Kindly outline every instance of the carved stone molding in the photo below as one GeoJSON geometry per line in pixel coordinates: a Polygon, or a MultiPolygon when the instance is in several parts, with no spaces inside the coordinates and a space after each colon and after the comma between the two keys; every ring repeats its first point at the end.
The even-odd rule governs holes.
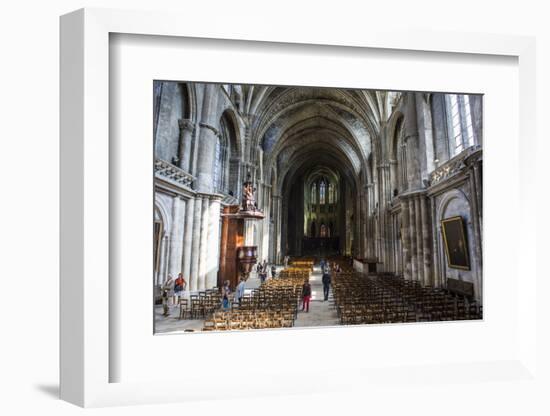
{"type": "Polygon", "coordinates": [[[154,166],[155,176],[165,178],[184,186],[190,187],[195,179],[194,177],[181,169],[163,160],[157,159],[154,166]]]}
{"type": "Polygon", "coordinates": [[[472,164],[477,160],[481,159],[481,154],[482,152],[479,146],[473,146],[441,165],[430,174],[430,185],[432,186],[450,177],[463,170],[468,166],[472,164]]]}
{"type": "Polygon", "coordinates": [[[185,119],[179,119],[178,121],[179,127],[181,131],[190,131],[192,134],[195,128],[195,124],[191,121],[193,120],[185,119]]]}
{"type": "Polygon", "coordinates": [[[212,131],[217,137],[221,137],[221,134],[219,130],[213,126],[212,126],[208,124],[200,122],[199,125],[201,128],[205,128],[212,131]]]}

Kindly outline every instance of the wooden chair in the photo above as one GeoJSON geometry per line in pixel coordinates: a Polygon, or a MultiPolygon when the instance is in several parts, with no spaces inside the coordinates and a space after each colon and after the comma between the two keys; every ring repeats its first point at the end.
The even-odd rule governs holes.
{"type": "Polygon", "coordinates": [[[179,312],[179,319],[185,319],[189,312],[188,299],[180,299],[179,302],[180,311],[179,312]]]}

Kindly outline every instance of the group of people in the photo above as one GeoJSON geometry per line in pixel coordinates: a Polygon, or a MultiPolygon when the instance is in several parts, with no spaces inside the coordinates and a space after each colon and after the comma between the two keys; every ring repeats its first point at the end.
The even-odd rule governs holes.
{"type": "MultiPolygon", "coordinates": [[[[232,306],[230,301],[232,293],[229,280],[226,280],[222,288],[222,309],[228,309],[232,306]]],[[[240,278],[239,282],[235,289],[235,291],[233,295],[233,299],[238,302],[239,306],[241,306],[242,300],[244,296],[245,292],[245,282],[244,278],[240,278]]]]}
{"type": "Polygon", "coordinates": [[[340,266],[337,262],[333,262],[332,265],[329,261],[325,261],[323,258],[320,263],[321,268],[323,271],[323,273],[326,269],[329,273],[331,272],[338,273],[342,272],[342,270],[340,266]]]}
{"type": "MultiPolygon", "coordinates": [[[[261,283],[265,282],[267,279],[269,268],[269,267],[266,260],[264,258],[264,262],[258,263],[256,270],[260,279],[261,283]]],[[[272,265],[270,270],[272,279],[276,278],[276,266],[272,265]]]]}
{"type": "MultiPolygon", "coordinates": [[[[162,287],[162,293],[163,315],[168,317],[170,308],[169,299],[172,298],[172,306],[178,305],[180,299],[185,297],[185,292],[188,284],[180,272],[175,280],[170,274],[162,287]]],[[[238,302],[240,307],[245,291],[245,280],[241,278],[234,292],[232,293],[229,280],[226,280],[222,288],[222,307],[226,309],[230,308],[231,303],[230,299],[232,294],[234,300],[238,302]]],[[[322,274],[322,278],[324,301],[328,301],[331,283],[331,272],[338,273],[342,271],[339,264],[335,262],[332,265],[323,259],[320,263],[322,274]]],[[[309,308],[312,292],[309,280],[306,280],[302,288],[302,311],[309,312],[309,308]]],[[[262,284],[267,278],[269,267],[265,259],[262,263],[258,263],[257,271],[262,284]]],[[[276,277],[276,266],[272,265],[270,269],[272,279],[276,277]]],[[[285,256],[284,261],[285,265],[288,264],[289,257],[285,256]]]]}
{"type": "Polygon", "coordinates": [[[168,278],[162,287],[162,295],[163,315],[168,317],[170,308],[169,299],[171,296],[172,300],[172,306],[178,305],[180,299],[184,297],[185,291],[187,287],[187,283],[184,278],[182,273],[179,273],[177,278],[174,280],[172,275],[168,275],[168,278]]]}

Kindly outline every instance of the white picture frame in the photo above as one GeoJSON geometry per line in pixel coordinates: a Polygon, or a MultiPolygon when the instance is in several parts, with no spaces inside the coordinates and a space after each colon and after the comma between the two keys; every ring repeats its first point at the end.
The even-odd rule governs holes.
{"type": "MultiPolygon", "coordinates": [[[[517,59],[519,91],[519,137],[522,142],[519,152],[519,189],[514,189],[519,200],[514,209],[517,214],[529,212],[528,199],[520,197],[532,194],[534,185],[529,179],[528,169],[535,159],[535,38],[504,35],[405,31],[388,26],[387,32],[362,28],[361,32],[345,31],[329,35],[321,28],[281,28],[268,24],[250,30],[245,35],[235,34],[230,21],[204,27],[199,19],[189,20],[182,26],[183,16],[173,13],[125,11],[101,9],[83,9],[61,17],[61,298],[60,319],[61,399],[86,407],[237,397],[260,394],[291,394],[338,391],[344,389],[376,389],[379,383],[389,383],[398,378],[420,383],[446,382],[440,373],[445,372],[457,380],[470,383],[499,380],[538,383],[536,353],[537,344],[536,301],[537,274],[534,247],[524,242],[535,241],[536,219],[534,215],[521,215],[516,255],[510,259],[512,269],[518,274],[518,265],[522,264],[522,283],[517,292],[517,328],[515,353],[491,362],[483,358],[469,362],[451,360],[434,364],[418,361],[414,367],[414,377],[406,379],[412,369],[368,366],[355,368],[345,367],[328,370],[326,380],[311,375],[304,380],[290,379],[284,371],[273,373],[256,369],[249,374],[262,377],[262,386],[255,389],[252,381],[244,391],[236,388],[220,391],[221,382],[204,376],[184,377],[179,384],[157,381],[113,381],[112,366],[121,359],[111,347],[113,328],[110,323],[114,289],[109,279],[115,259],[110,258],[110,174],[114,162],[109,158],[110,34],[212,39],[254,42],[276,42],[283,49],[296,45],[331,45],[333,50],[350,48],[444,54],[504,56],[517,59]]],[[[303,337],[319,338],[320,334],[336,339],[340,334],[321,329],[307,332],[303,337]]],[[[410,326],[405,330],[414,333],[415,327],[410,326]]],[[[259,337],[247,333],[245,337],[259,337]]]]}

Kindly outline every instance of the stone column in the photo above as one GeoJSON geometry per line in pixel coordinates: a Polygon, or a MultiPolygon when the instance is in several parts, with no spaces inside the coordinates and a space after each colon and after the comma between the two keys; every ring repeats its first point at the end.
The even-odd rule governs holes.
{"type": "Polygon", "coordinates": [[[382,202],[384,207],[391,199],[391,183],[390,174],[391,176],[390,167],[390,163],[384,163],[379,166],[380,174],[379,174],[381,182],[380,181],[381,189],[380,195],[382,196],[381,204],[382,202]]]}
{"type": "Polygon", "coordinates": [[[435,204],[435,200],[430,197],[430,203],[432,223],[431,229],[433,238],[432,251],[431,261],[433,266],[433,275],[432,275],[434,287],[440,287],[441,285],[440,267],[439,252],[438,240],[439,236],[438,229],[438,222],[435,204]]]}
{"type": "Polygon", "coordinates": [[[162,284],[167,280],[168,264],[168,260],[169,238],[168,234],[164,234],[162,241],[161,256],[161,261],[159,269],[159,283],[162,284]]]}
{"type": "Polygon", "coordinates": [[[206,283],[206,289],[214,288],[217,284],[217,276],[219,268],[220,231],[220,199],[216,197],[210,198],[209,215],[208,242],[208,249],[206,283]]]}
{"type": "Polygon", "coordinates": [[[271,195],[270,187],[266,185],[265,190],[264,204],[263,206],[265,218],[261,222],[262,226],[261,251],[259,250],[259,256],[258,261],[262,261],[265,259],[269,258],[269,241],[270,237],[269,232],[270,222],[271,198],[270,193],[271,195]]]}
{"type": "Polygon", "coordinates": [[[424,272],[423,249],[422,226],[421,218],[420,197],[417,194],[414,198],[415,210],[415,228],[414,233],[416,238],[417,256],[417,278],[422,284],[424,281],[424,272]]]}
{"type": "Polygon", "coordinates": [[[407,176],[406,180],[408,185],[408,190],[415,190],[421,188],[420,164],[417,156],[418,154],[418,128],[417,123],[416,100],[415,93],[409,92],[406,96],[406,112],[404,120],[406,151],[406,167],[407,176]]]}
{"type": "Polygon", "coordinates": [[[200,240],[201,210],[202,212],[202,200],[199,196],[195,199],[194,206],[193,224],[192,243],[191,254],[190,283],[191,281],[190,290],[193,291],[198,290],[199,270],[199,262],[200,240]]]}
{"type": "Polygon", "coordinates": [[[469,249],[472,254],[471,265],[475,278],[474,285],[475,297],[478,302],[481,302],[482,298],[482,291],[483,287],[482,282],[482,254],[481,250],[482,246],[482,210],[479,204],[478,196],[479,198],[481,195],[481,189],[477,187],[480,185],[476,180],[479,173],[477,164],[475,162],[473,166],[470,170],[469,180],[472,197],[472,206],[471,211],[473,214],[471,217],[473,236],[469,249]]]}
{"type": "Polygon", "coordinates": [[[398,189],[398,180],[397,161],[395,160],[391,160],[389,161],[390,171],[390,201],[393,197],[394,189],[398,189]]]}
{"type": "Polygon", "coordinates": [[[412,279],[411,264],[410,236],[409,229],[409,204],[408,200],[403,200],[401,203],[401,233],[403,245],[403,256],[404,260],[403,271],[404,277],[407,281],[412,279]]]}
{"type": "Polygon", "coordinates": [[[179,124],[180,132],[178,152],[179,167],[186,172],[189,172],[190,164],[192,138],[194,129],[194,125],[192,121],[188,119],[178,119],[179,124]]]}
{"type": "Polygon", "coordinates": [[[425,196],[421,196],[420,204],[422,221],[423,250],[424,251],[423,256],[424,278],[424,285],[433,285],[432,278],[431,267],[430,234],[431,226],[428,215],[427,199],[425,196]]]}
{"type": "Polygon", "coordinates": [[[380,261],[384,262],[383,270],[386,271],[390,270],[391,264],[391,256],[392,252],[390,242],[390,233],[389,216],[387,210],[391,200],[391,178],[390,163],[384,163],[379,166],[379,175],[381,182],[381,188],[380,193],[381,197],[380,204],[380,211],[381,251],[382,251],[380,261]]]}
{"type": "Polygon", "coordinates": [[[414,198],[410,198],[408,206],[409,206],[409,227],[408,231],[410,239],[410,252],[411,276],[411,280],[418,280],[417,265],[418,267],[417,258],[417,249],[415,229],[416,220],[415,213],[415,207],[414,198]]]}
{"type": "Polygon", "coordinates": [[[366,189],[361,189],[359,204],[360,207],[359,212],[359,221],[357,222],[359,227],[360,249],[360,258],[367,258],[367,239],[366,234],[367,210],[367,193],[366,189]]]}
{"type": "Polygon", "coordinates": [[[219,86],[216,84],[206,84],[202,112],[202,119],[199,124],[200,128],[199,133],[199,151],[197,165],[197,178],[196,185],[198,191],[208,193],[213,191],[213,166],[215,154],[215,149],[218,138],[220,134],[216,127],[218,123],[217,116],[218,91],[219,86]]]}
{"type": "Polygon", "coordinates": [[[184,209],[182,206],[182,202],[180,198],[176,196],[173,200],[172,225],[170,232],[169,268],[168,269],[170,274],[175,278],[181,272],[182,260],[183,238],[184,209]]]}
{"type": "Polygon", "coordinates": [[[420,172],[422,177],[435,169],[434,162],[433,127],[431,111],[428,101],[428,95],[425,93],[416,93],[416,100],[417,126],[419,138],[418,143],[418,156],[420,172]]]}
{"type": "Polygon", "coordinates": [[[375,255],[374,240],[375,234],[373,225],[371,220],[371,216],[373,211],[374,201],[374,184],[372,183],[366,185],[367,210],[365,227],[366,229],[366,236],[367,240],[366,255],[367,258],[373,258],[375,255]]]}
{"type": "Polygon", "coordinates": [[[469,95],[470,107],[472,118],[472,122],[473,130],[474,134],[475,144],[482,145],[482,117],[483,113],[482,104],[482,96],[474,94],[475,95],[469,95]]]}
{"type": "Polygon", "coordinates": [[[195,199],[191,198],[187,200],[186,207],[185,231],[184,234],[183,257],[183,264],[182,271],[186,280],[189,283],[187,288],[189,291],[191,287],[190,276],[191,272],[192,254],[193,232],[194,206],[195,199]]]}
{"type": "Polygon", "coordinates": [[[200,233],[199,266],[198,290],[206,290],[206,280],[208,248],[208,234],[209,212],[209,200],[207,196],[202,196],[202,203],[200,233]]]}
{"type": "Polygon", "coordinates": [[[275,235],[273,236],[274,242],[274,257],[272,260],[273,262],[278,264],[280,259],[281,241],[281,206],[282,199],[280,195],[274,195],[273,197],[274,201],[273,205],[274,209],[274,213],[273,217],[274,221],[274,227],[275,235]]]}

